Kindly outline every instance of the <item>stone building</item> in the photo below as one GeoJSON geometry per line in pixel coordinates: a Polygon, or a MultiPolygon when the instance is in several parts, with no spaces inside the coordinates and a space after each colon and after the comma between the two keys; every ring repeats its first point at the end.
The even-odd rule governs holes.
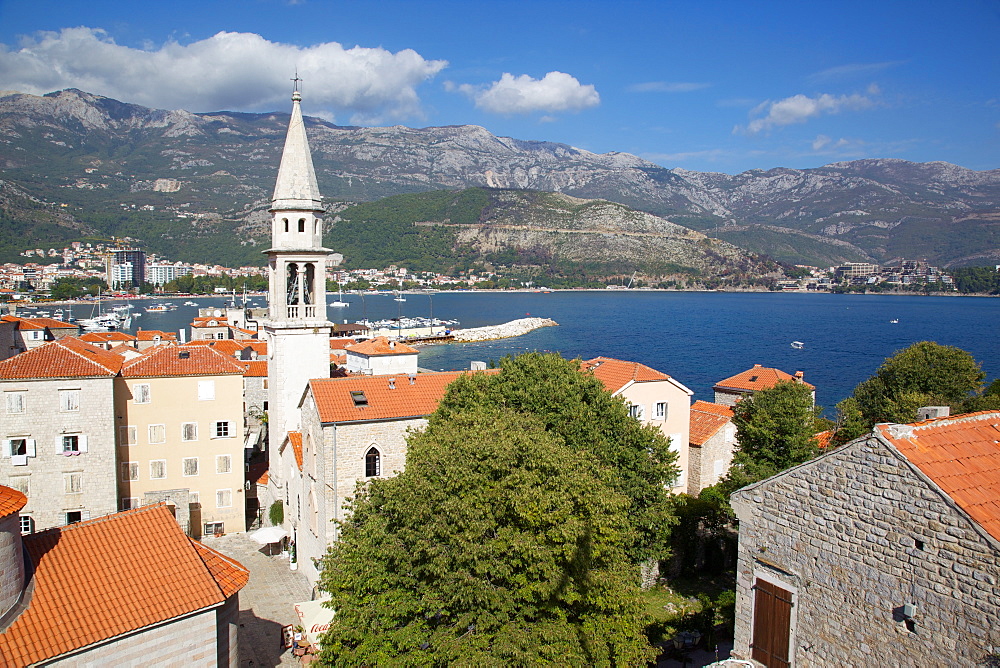
{"type": "Polygon", "coordinates": [[[117,377],[123,362],[120,356],[71,338],[64,338],[23,353],[0,363],[0,385],[4,398],[0,411],[0,483],[18,490],[30,499],[20,515],[26,531],[60,526],[118,510],[114,398],[117,377]]]}
{"type": "Polygon", "coordinates": [[[680,473],[671,490],[676,493],[688,492],[689,481],[689,460],[690,398],[693,392],[670,376],[642,364],[605,357],[598,357],[582,363],[583,370],[592,373],[613,395],[622,397],[629,405],[630,413],[639,420],[657,427],[665,437],[670,438],[671,448],[678,454],[677,465],[680,473]]]}
{"type": "Polygon", "coordinates": [[[740,522],[735,655],[769,666],[951,666],[994,665],[1000,645],[1000,461],[1000,412],[993,411],[928,420],[908,425],[880,424],[872,433],[733,494],[730,500],[740,522]]]}
{"type": "Polygon", "coordinates": [[[813,399],[815,403],[815,387],[803,380],[804,372],[798,371],[791,375],[779,369],[764,367],[756,363],[751,369],[718,382],[713,388],[715,395],[715,403],[727,406],[733,406],[743,397],[764,389],[768,389],[780,382],[795,382],[804,384],[812,390],[813,399]]]}
{"type": "Polygon", "coordinates": [[[19,512],[29,500],[15,490],[0,486],[0,666],[44,665],[49,666],[142,665],[209,667],[239,665],[239,592],[248,582],[249,572],[238,563],[185,536],[163,503],[21,537],[19,512]]]}
{"type": "Polygon", "coordinates": [[[400,374],[416,374],[418,370],[417,364],[418,356],[418,350],[403,343],[388,339],[383,337],[376,338],[345,347],[344,351],[346,356],[346,370],[350,373],[373,375],[400,374]]]}
{"type": "Polygon", "coordinates": [[[736,428],[732,421],[733,411],[729,406],[702,401],[698,401],[690,407],[689,485],[688,493],[694,496],[707,487],[717,484],[728,471],[736,448],[736,428]]]}

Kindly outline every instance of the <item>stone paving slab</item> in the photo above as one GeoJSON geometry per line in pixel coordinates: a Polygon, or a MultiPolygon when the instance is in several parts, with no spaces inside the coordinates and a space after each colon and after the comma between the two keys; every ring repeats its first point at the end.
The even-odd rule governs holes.
{"type": "Polygon", "coordinates": [[[289,570],[288,561],[280,556],[267,556],[267,547],[262,547],[246,534],[230,534],[220,537],[206,537],[204,544],[242,563],[250,572],[249,584],[240,592],[240,627],[239,632],[240,666],[250,667],[299,666],[298,660],[281,647],[281,626],[298,623],[293,604],[311,599],[311,588],[305,576],[289,570]]]}

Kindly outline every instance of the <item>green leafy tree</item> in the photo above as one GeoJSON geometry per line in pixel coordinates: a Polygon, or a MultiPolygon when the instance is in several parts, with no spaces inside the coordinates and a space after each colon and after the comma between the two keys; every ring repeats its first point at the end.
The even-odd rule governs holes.
{"type": "Polygon", "coordinates": [[[787,381],[745,397],[734,406],[733,422],[737,430],[737,446],[730,469],[721,485],[728,495],[740,487],[764,479],[811,458],[817,453],[817,444],[814,436],[820,429],[819,415],[822,410],[813,403],[812,390],[804,384],[787,381]]]}
{"type": "Polygon", "coordinates": [[[557,354],[528,353],[520,356],[502,358],[498,374],[471,374],[460,377],[450,386],[437,411],[441,417],[454,416],[481,406],[493,406],[538,416],[548,431],[562,438],[570,448],[592,454],[604,468],[604,473],[615,490],[630,500],[627,516],[635,527],[635,543],[630,552],[636,563],[665,559],[669,553],[669,530],[675,521],[668,489],[677,476],[676,454],[660,431],[631,417],[622,399],[613,396],[593,374],[580,372],[580,360],[566,360],[557,354]]]}
{"type": "Polygon", "coordinates": [[[956,347],[925,341],[915,343],[887,358],[872,377],[858,385],[853,394],[866,426],[870,429],[874,424],[887,422],[906,423],[915,421],[917,408],[927,405],[949,405],[954,413],[960,413],[979,395],[986,375],[970,354],[956,347]]]}
{"type": "Polygon", "coordinates": [[[642,633],[643,615],[638,593],[638,571],[626,553],[633,541],[627,511],[630,501],[608,485],[606,471],[590,453],[572,448],[538,416],[498,406],[480,406],[472,410],[433,416],[426,430],[409,437],[406,470],[393,478],[374,481],[359,490],[339,539],[325,556],[320,586],[330,594],[336,614],[323,641],[323,661],[329,665],[486,666],[530,665],[605,666],[643,666],[655,655],[642,633]]]}

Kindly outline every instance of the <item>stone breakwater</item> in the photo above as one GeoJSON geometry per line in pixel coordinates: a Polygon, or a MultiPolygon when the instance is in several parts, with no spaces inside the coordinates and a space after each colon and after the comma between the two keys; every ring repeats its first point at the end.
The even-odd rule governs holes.
{"type": "Polygon", "coordinates": [[[454,341],[459,342],[464,342],[494,340],[519,336],[538,328],[559,325],[555,321],[545,318],[532,317],[515,320],[499,325],[453,331],[454,341]]]}

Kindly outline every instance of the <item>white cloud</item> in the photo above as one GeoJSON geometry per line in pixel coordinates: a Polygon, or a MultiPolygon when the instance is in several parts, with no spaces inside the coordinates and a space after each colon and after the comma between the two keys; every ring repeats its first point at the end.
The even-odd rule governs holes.
{"type": "MultiPolygon", "coordinates": [[[[777,101],[766,101],[756,107],[750,112],[751,116],[763,114],[763,117],[751,120],[745,127],[737,126],[733,132],[752,135],[767,131],[775,127],[803,123],[812,118],[825,114],[833,114],[848,110],[864,110],[875,106],[876,102],[869,97],[858,94],[836,96],[825,94],[814,97],[799,94],[777,101]]],[[[878,94],[877,87],[869,87],[869,94],[878,94]]]]}
{"type": "Polygon", "coordinates": [[[151,107],[197,111],[238,110],[259,111],[286,107],[295,70],[302,79],[306,113],[331,117],[336,113],[348,113],[353,124],[421,116],[417,87],[447,66],[447,60],[427,60],[411,49],[393,53],[381,48],[355,47],[348,49],[333,41],[306,47],[271,42],[254,33],[221,32],[209,38],[184,45],[172,40],[159,47],[137,49],[118,45],[103,30],[81,27],[41,33],[23,40],[16,49],[0,44],[0,87],[38,94],[69,87],[151,107]]]}
{"type": "Polygon", "coordinates": [[[682,93],[695,91],[707,88],[711,85],[707,83],[681,82],[667,82],[657,81],[655,82],[647,82],[630,85],[627,89],[630,92],[636,92],[640,93],[651,92],[682,93]]]}
{"type": "Polygon", "coordinates": [[[583,85],[574,76],[553,70],[540,79],[535,79],[527,75],[502,74],[501,79],[486,87],[475,86],[467,84],[446,86],[447,90],[456,90],[465,94],[474,100],[476,107],[492,113],[507,114],[526,114],[540,112],[578,111],[600,105],[600,96],[593,85],[583,85]]]}

